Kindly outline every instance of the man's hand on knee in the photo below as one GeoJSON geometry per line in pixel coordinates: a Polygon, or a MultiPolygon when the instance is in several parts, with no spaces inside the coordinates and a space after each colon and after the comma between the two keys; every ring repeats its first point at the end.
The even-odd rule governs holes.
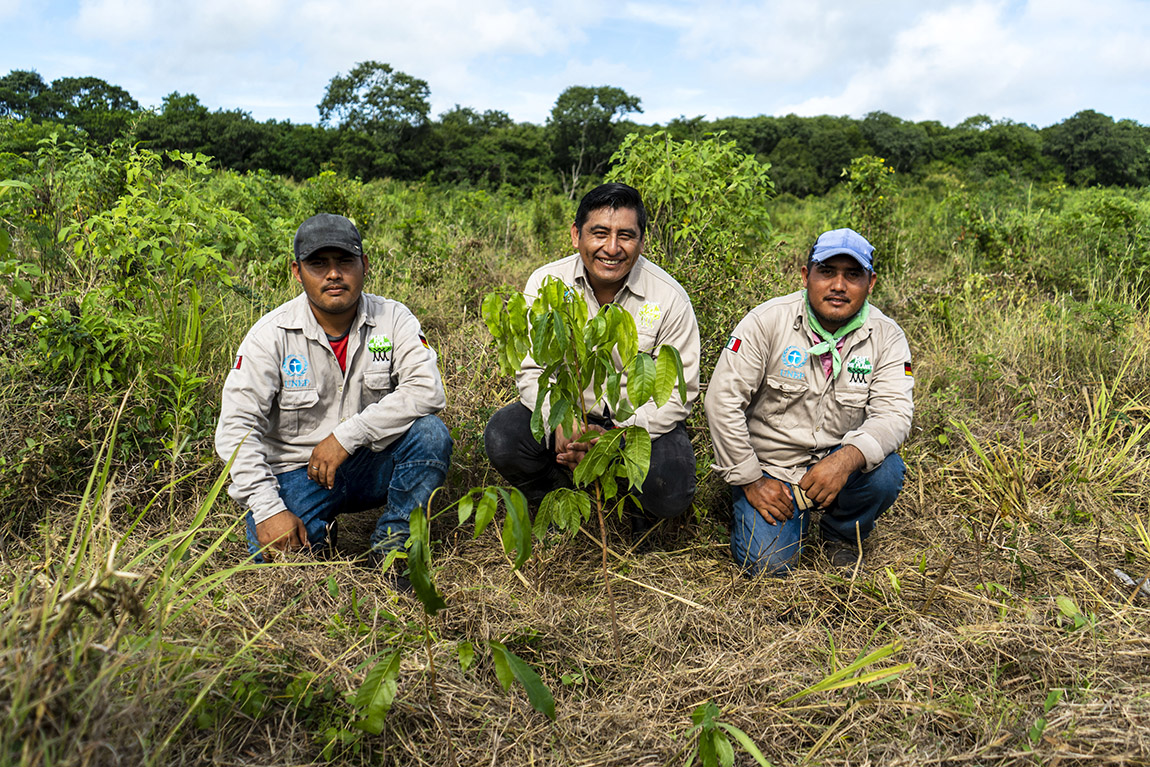
{"type": "MultiPolygon", "coordinates": [[[[573,471],[596,442],[596,438],[584,438],[584,441],[577,441],[566,436],[561,425],[556,429],[555,440],[556,462],[573,471]]],[[[605,433],[605,428],[592,424],[587,424],[579,428],[579,434],[589,432],[605,433]]]]}
{"type": "Polygon", "coordinates": [[[269,560],[273,558],[272,551],[276,550],[289,551],[300,549],[308,545],[308,537],[306,528],[301,520],[293,513],[285,509],[261,522],[256,525],[256,535],[261,548],[265,548],[264,555],[269,560]]]}
{"type": "Polygon", "coordinates": [[[770,477],[762,477],[754,482],[742,487],[743,491],[747,499],[763,518],[771,525],[785,522],[794,516],[793,499],[789,489],[785,483],[770,477]]]}
{"type": "Polygon", "coordinates": [[[350,455],[333,435],[329,435],[314,448],[310,456],[307,475],[326,489],[332,489],[337,469],[350,455]]]}
{"type": "Polygon", "coordinates": [[[827,456],[811,467],[799,482],[799,486],[808,497],[820,507],[827,508],[833,503],[853,472],[865,467],[865,459],[861,452],[852,445],[847,445],[827,456]]]}

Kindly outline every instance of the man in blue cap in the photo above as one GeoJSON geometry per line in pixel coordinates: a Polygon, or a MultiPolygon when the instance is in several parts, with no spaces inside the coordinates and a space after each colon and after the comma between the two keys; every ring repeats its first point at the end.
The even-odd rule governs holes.
{"type": "Polygon", "coordinates": [[[835,567],[855,567],[862,562],[861,542],[873,531],[876,518],[892,505],[902,486],[905,467],[896,450],[908,435],[913,411],[911,357],[906,338],[899,326],[868,302],[877,278],[872,245],[852,229],[838,229],[820,234],[801,270],[803,290],[765,302],[750,312],[737,326],[720,357],[707,390],[705,408],[713,441],[716,469],[733,488],[732,555],[746,573],[786,574],[798,559],[814,508],[823,510],[819,525],[826,556],[835,567]]]}

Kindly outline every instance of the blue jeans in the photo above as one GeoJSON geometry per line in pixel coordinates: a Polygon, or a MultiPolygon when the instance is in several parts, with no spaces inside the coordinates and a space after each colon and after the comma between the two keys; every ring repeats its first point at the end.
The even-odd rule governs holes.
{"type": "MultiPolygon", "coordinates": [[[[763,574],[786,575],[801,554],[803,540],[809,530],[810,512],[801,510],[795,504],[793,518],[771,525],[748,501],[741,487],[733,487],[733,517],[731,531],[731,548],[734,561],[749,575],[763,574]]],[[[820,529],[823,540],[855,544],[858,538],[864,539],[873,531],[875,520],[893,504],[903,485],[905,465],[896,452],[890,455],[871,473],[853,472],[829,509],[824,509],[820,522],[820,529]]]]}
{"type": "MultiPolygon", "coordinates": [[[[386,550],[402,547],[409,536],[411,511],[417,507],[425,508],[432,492],[444,483],[453,445],[448,429],[437,416],[429,415],[417,419],[403,436],[378,453],[366,447],[359,449],[340,466],[336,473],[333,488],[329,490],[308,477],[306,467],[277,475],[280,495],[286,508],[300,518],[307,530],[309,545],[319,548],[326,544],[329,523],[340,513],[361,511],[384,506],[370,539],[371,545],[386,550]]],[[[246,520],[248,546],[256,561],[262,563],[254,518],[249,510],[246,520]]]]}

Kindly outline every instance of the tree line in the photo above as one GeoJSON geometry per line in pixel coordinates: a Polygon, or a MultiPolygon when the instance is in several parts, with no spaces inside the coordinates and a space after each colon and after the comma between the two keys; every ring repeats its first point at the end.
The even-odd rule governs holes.
{"type": "Polygon", "coordinates": [[[485,188],[550,186],[570,194],[602,177],[626,134],[664,130],[677,139],[696,139],[722,131],[744,151],[770,164],[776,191],[801,197],[825,193],[839,182],[852,157],[881,156],[898,172],[919,178],[946,169],[978,180],[1006,175],[1015,180],[1062,181],[1074,186],[1144,186],[1150,184],[1150,127],[1087,109],[1045,128],[976,114],[951,128],[936,121],[913,122],[879,111],[858,119],[845,116],[681,117],[663,126],[636,122],[632,116],[642,113],[641,99],[613,86],[572,86],[560,93],[545,123],[517,122],[501,110],[481,111],[457,105],[432,119],[427,81],[370,60],[332,78],[318,106],[317,125],[271,120],[259,122],[244,110],[211,110],[193,94],[169,93],[158,110],[143,110],[125,89],[94,77],[67,77],[47,83],[34,71],[14,70],[0,80],[0,152],[26,153],[51,131],[64,132],[71,141],[108,143],[123,135],[153,150],[178,150],[212,156],[220,166],[239,171],[259,170],[303,180],[326,170],[365,180],[388,177],[485,188]]]}

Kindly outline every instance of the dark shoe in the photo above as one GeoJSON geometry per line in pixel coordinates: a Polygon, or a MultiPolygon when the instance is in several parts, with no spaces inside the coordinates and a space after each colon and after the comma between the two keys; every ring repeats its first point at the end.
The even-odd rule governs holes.
{"type": "Polygon", "coordinates": [[[831,566],[836,569],[853,571],[857,564],[860,568],[863,560],[856,545],[838,541],[828,541],[823,544],[824,551],[831,566]]]}

